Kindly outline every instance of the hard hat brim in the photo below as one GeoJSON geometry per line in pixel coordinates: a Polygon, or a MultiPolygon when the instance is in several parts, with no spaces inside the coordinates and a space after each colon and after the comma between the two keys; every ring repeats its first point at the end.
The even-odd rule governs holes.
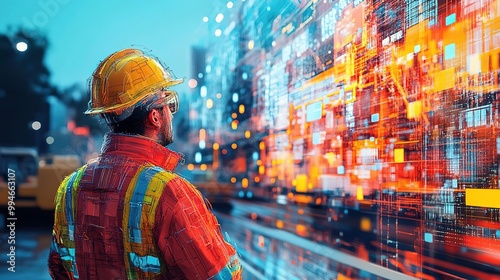
{"type": "Polygon", "coordinates": [[[119,114],[125,109],[134,106],[142,100],[146,98],[151,95],[156,94],[159,90],[173,86],[183,83],[185,81],[182,79],[174,79],[160,84],[160,85],[156,86],[156,89],[150,89],[146,90],[143,94],[141,94],[139,98],[123,103],[108,107],[103,107],[93,108],[88,110],[83,113],[89,115],[94,115],[106,113],[112,113],[119,114]]]}

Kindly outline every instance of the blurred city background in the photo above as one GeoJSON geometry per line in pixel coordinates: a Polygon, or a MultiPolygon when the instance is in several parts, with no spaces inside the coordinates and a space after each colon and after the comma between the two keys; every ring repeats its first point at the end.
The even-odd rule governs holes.
{"type": "Polygon", "coordinates": [[[50,279],[46,266],[51,232],[54,194],[59,184],[71,171],[98,155],[107,127],[96,118],[83,115],[88,103],[88,79],[101,60],[118,49],[136,47],[155,55],[186,83],[175,87],[180,95],[180,110],[174,117],[175,143],[168,147],[185,154],[185,163],[177,171],[195,184],[211,203],[222,226],[236,245],[243,262],[246,279],[500,279],[500,121],[500,0],[233,0],[148,1],[83,1],[61,0],[18,1],[0,0],[0,181],[0,279],[50,279]],[[11,242],[15,234],[15,272],[10,271],[11,242]],[[15,198],[9,198],[8,183],[16,180],[15,198]]]}

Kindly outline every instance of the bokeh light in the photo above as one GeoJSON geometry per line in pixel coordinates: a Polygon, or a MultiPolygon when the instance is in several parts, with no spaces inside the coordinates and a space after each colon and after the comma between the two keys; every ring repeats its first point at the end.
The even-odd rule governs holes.
{"type": "Polygon", "coordinates": [[[35,131],[40,129],[41,127],[41,123],[38,121],[34,121],[31,126],[32,126],[32,129],[35,130],[35,131]]]}
{"type": "Polygon", "coordinates": [[[20,52],[25,52],[28,48],[28,46],[26,42],[21,42],[23,41],[19,42],[16,45],[16,49],[20,52]]]}

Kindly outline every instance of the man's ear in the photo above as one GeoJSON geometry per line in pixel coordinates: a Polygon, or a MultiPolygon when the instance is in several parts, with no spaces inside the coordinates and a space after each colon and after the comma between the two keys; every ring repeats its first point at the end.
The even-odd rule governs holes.
{"type": "Polygon", "coordinates": [[[160,111],[157,109],[152,109],[148,114],[146,120],[146,125],[149,126],[157,128],[161,128],[161,120],[162,120],[160,111]]]}

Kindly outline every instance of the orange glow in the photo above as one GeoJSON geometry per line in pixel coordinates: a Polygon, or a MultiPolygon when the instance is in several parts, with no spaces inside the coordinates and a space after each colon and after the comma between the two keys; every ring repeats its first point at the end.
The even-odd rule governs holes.
{"type": "Polygon", "coordinates": [[[302,209],[298,209],[297,213],[300,215],[303,215],[304,214],[304,210],[302,209]]]}
{"type": "Polygon", "coordinates": [[[237,180],[236,177],[233,177],[229,180],[231,180],[231,183],[236,183],[237,180]]]}
{"type": "Polygon", "coordinates": [[[248,129],[246,132],[245,130],[245,138],[247,138],[247,139],[251,137],[251,133],[248,129]]]}
{"type": "Polygon", "coordinates": [[[85,126],[83,127],[75,127],[73,131],[74,134],[76,135],[85,136],[89,136],[90,134],[90,132],[89,127],[85,126]]]}
{"type": "Polygon", "coordinates": [[[201,130],[200,128],[199,135],[200,140],[205,140],[206,138],[206,130],[202,128],[201,130]]]}
{"type": "Polygon", "coordinates": [[[259,173],[260,175],[264,175],[265,173],[265,168],[262,164],[260,167],[259,165],[259,173]]]}
{"type": "Polygon", "coordinates": [[[261,179],[259,178],[261,177],[256,176],[254,179],[255,182],[258,183],[259,183],[261,179]]]}
{"type": "Polygon", "coordinates": [[[265,245],[265,240],[263,236],[261,235],[259,235],[258,238],[258,243],[260,247],[264,247],[265,245]]]}
{"type": "Polygon", "coordinates": [[[364,217],[364,218],[361,219],[360,225],[360,229],[365,232],[369,232],[371,228],[371,222],[369,218],[364,217]]]}
{"type": "Polygon", "coordinates": [[[319,197],[318,196],[315,200],[315,204],[317,205],[321,205],[322,201],[323,200],[319,197]]]}
{"type": "Polygon", "coordinates": [[[207,165],[205,164],[201,164],[200,166],[200,170],[204,171],[207,170],[207,165]]]}
{"type": "Polygon", "coordinates": [[[236,119],[237,118],[237,114],[236,113],[232,113],[232,115],[231,115],[233,119],[236,119]]]}
{"type": "Polygon", "coordinates": [[[295,180],[296,180],[296,191],[299,192],[307,192],[308,188],[308,179],[307,175],[303,174],[298,174],[295,180]]]}
{"type": "Polygon", "coordinates": [[[394,149],[394,162],[399,163],[401,163],[405,161],[404,159],[405,157],[405,150],[403,149],[394,149]]]}
{"type": "Polygon", "coordinates": [[[244,114],[245,110],[245,106],[242,104],[240,104],[239,107],[239,112],[240,114],[244,114]]]}
{"type": "Polygon", "coordinates": [[[257,219],[257,215],[254,211],[252,214],[251,212],[251,218],[252,220],[256,220],[257,219]]]}
{"type": "Polygon", "coordinates": [[[284,227],[284,223],[283,221],[278,219],[276,222],[276,226],[277,228],[282,229],[284,227]]]}
{"type": "Polygon", "coordinates": [[[233,120],[231,124],[231,128],[234,130],[236,130],[238,127],[238,121],[237,120],[233,120]]]}
{"type": "Polygon", "coordinates": [[[261,141],[259,144],[259,148],[260,150],[264,150],[265,149],[265,145],[264,141],[261,141]]]}
{"type": "Polygon", "coordinates": [[[500,208],[500,189],[479,189],[467,188],[465,191],[465,199],[466,197],[465,203],[467,206],[471,206],[493,208],[500,208]]]}
{"type": "Polygon", "coordinates": [[[212,147],[214,151],[215,150],[218,150],[219,148],[219,144],[218,143],[214,143],[212,147]]]}
{"type": "Polygon", "coordinates": [[[363,188],[360,186],[358,186],[356,190],[357,190],[356,195],[357,200],[364,200],[363,188]]]}
{"type": "Polygon", "coordinates": [[[193,170],[194,168],[194,164],[188,164],[187,166],[188,170],[193,170]]]}
{"type": "Polygon", "coordinates": [[[242,186],[243,188],[247,188],[249,183],[248,178],[243,178],[242,181],[242,186]]]}
{"type": "Polygon", "coordinates": [[[263,165],[262,164],[262,159],[261,161],[260,159],[256,161],[256,164],[259,166],[263,165]]]}
{"type": "Polygon", "coordinates": [[[305,225],[299,224],[297,225],[296,226],[296,233],[300,236],[305,237],[303,236],[307,236],[307,227],[305,225]]]}
{"type": "Polygon", "coordinates": [[[233,150],[237,149],[238,145],[236,143],[232,143],[231,146],[231,147],[233,150]]]}

